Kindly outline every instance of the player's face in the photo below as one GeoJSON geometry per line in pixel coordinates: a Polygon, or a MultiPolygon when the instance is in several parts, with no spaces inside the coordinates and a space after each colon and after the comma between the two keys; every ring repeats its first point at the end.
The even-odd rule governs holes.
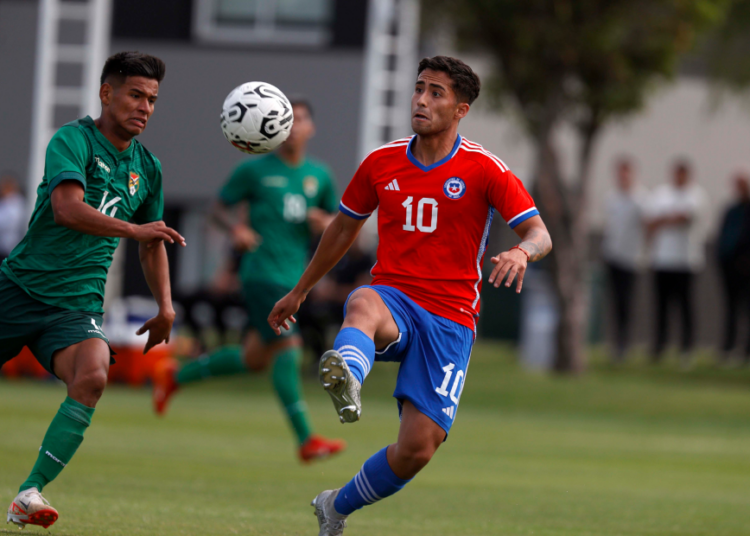
{"type": "Polygon", "coordinates": [[[412,97],[411,108],[412,112],[411,121],[413,131],[420,135],[431,135],[444,131],[451,127],[454,122],[460,120],[468,113],[469,105],[465,103],[459,103],[457,97],[452,88],[452,82],[448,74],[444,72],[426,69],[419,74],[412,97]]]}
{"type": "Polygon", "coordinates": [[[290,148],[303,148],[315,132],[315,127],[311,116],[307,107],[303,105],[294,105],[293,110],[294,120],[292,128],[288,137],[284,143],[290,148]]]}
{"type": "Polygon", "coordinates": [[[129,77],[121,84],[112,85],[105,82],[100,92],[103,107],[119,129],[125,132],[132,137],[140,134],[145,130],[148,120],[153,113],[156,100],[158,96],[159,84],[157,80],[137,76],[129,77]]]}
{"type": "Polygon", "coordinates": [[[617,180],[618,186],[621,191],[626,192],[630,191],[633,182],[631,165],[620,163],[617,168],[617,180]]]}

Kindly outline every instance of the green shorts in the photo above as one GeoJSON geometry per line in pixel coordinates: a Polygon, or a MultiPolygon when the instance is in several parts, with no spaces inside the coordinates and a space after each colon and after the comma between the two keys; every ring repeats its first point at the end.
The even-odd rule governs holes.
{"type": "Polygon", "coordinates": [[[254,329],[259,332],[263,341],[269,343],[278,340],[283,337],[288,337],[299,333],[299,325],[290,322],[291,330],[281,329],[281,336],[277,336],[268,323],[267,319],[275,304],[288,293],[291,289],[272,282],[262,281],[242,281],[242,288],[248,315],[246,330],[254,329]]]}
{"type": "Polygon", "coordinates": [[[39,363],[48,371],[53,374],[52,359],[55,352],[91,338],[99,338],[110,344],[101,328],[103,318],[101,314],[73,311],[49,305],[32,298],[21,288],[7,277],[4,273],[0,272],[0,367],[18,355],[27,345],[39,363]]]}

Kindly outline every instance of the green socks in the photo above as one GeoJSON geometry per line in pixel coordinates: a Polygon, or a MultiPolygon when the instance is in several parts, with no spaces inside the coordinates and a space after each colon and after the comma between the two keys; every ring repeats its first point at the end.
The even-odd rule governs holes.
{"type": "Polygon", "coordinates": [[[302,359],[302,350],[298,346],[284,350],[277,354],[273,364],[272,379],[274,387],[280,399],[295,432],[300,446],[311,436],[311,426],[306,403],[302,397],[302,389],[299,369],[302,359]]]}
{"type": "Polygon", "coordinates": [[[225,346],[217,349],[205,356],[190,362],[180,369],[176,376],[176,381],[180,385],[197,381],[210,377],[230,375],[245,373],[248,371],[247,367],[242,358],[242,350],[240,346],[225,346]]]}
{"type": "Polygon", "coordinates": [[[83,440],[83,435],[90,422],[95,410],[84,405],[67,396],[49,427],[45,436],[36,462],[30,475],[20,488],[19,492],[35,487],[41,492],[44,487],[56,478],[72,458],[83,440]]]}

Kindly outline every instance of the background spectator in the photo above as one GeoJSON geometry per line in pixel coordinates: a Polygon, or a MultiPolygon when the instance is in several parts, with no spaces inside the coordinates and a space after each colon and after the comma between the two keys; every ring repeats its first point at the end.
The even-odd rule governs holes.
{"type": "Polygon", "coordinates": [[[616,190],[607,200],[606,208],[607,220],[605,224],[602,248],[602,255],[607,268],[615,313],[615,349],[614,356],[617,361],[623,359],[628,346],[629,338],[632,300],[634,295],[633,291],[638,265],[642,255],[644,228],[644,193],[635,183],[633,165],[630,159],[622,157],[615,162],[615,174],[616,190]]]}
{"type": "Polygon", "coordinates": [[[25,199],[21,194],[18,179],[13,173],[4,173],[0,178],[0,262],[6,258],[15,246],[23,237],[27,226],[25,204],[25,199]]]}
{"type": "MultiPolygon", "coordinates": [[[[750,178],[746,172],[736,174],[734,181],[736,200],[725,212],[718,240],[718,257],[726,298],[726,310],[724,339],[722,348],[724,360],[728,360],[736,341],[739,307],[743,302],[748,303],[750,284],[750,178]]],[[[746,344],[744,358],[746,365],[750,360],[750,338],[746,344]]]]}
{"type": "Polygon", "coordinates": [[[692,297],[692,285],[695,273],[701,270],[705,263],[705,240],[701,219],[706,206],[706,195],[700,187],[693,183],[690,164],[683,158],[674,163],[672,182],[658,187],[653,194],[648,230],[651,243],[651,261],[655,276],[657,327],[652,357],[654,361],[660,361],[667,341],[669,306],[675,302],[679,307],[682,327],[681,347],[683,364],[689,364],[694,341],[692,297]]]}

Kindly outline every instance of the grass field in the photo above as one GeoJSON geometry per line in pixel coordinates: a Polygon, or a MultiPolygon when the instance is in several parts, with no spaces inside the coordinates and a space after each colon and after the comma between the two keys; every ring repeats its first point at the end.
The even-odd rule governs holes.
{"type": "MultiPolygon", "coordinates": [[[[347,535],[657,536],[675,535],[738,536],[750,535],[750,372],[714,370],[705,365],[683,374],[668,364],[652,370],[638,363],[617,369],[599,363],[584,378],[564,379],[523,373],[513,362],[509,348],[481,343],[475,350],[454,432],[432,462],[400,495],[357,512],[350,521],[347,535]]],[[[343,485],[371,453],[395,439],[398,423],[395,404],[390,397],[396,368],[389,364],[378,365],[365,386],[363,420],[355,425],[339,425],[326,397],[312,380],[306,387],[318,433],[346,438],[350,449],[338,459],[308,466],[296,462],[289,432],[265,380],[259,377],[215,381],[180,392],[167,419],[157,419],[150,413],[150,392],[117,387],[108,388],[76,459],[44,493],[62,514],[50,534],[85,536],[188,535],[317,535],[317,524],[308,503],[319,491],[343,485]]],[[[42,436],[65,392],[58,384],[0,381],[0,495],[3,507],[11,501],[33,462],[42,436]]],[[[9,524],[0,534],[18,534],[9,524]]],[[[27,527],[25,533],[45,532],[41,528],[27,527]]]]}

